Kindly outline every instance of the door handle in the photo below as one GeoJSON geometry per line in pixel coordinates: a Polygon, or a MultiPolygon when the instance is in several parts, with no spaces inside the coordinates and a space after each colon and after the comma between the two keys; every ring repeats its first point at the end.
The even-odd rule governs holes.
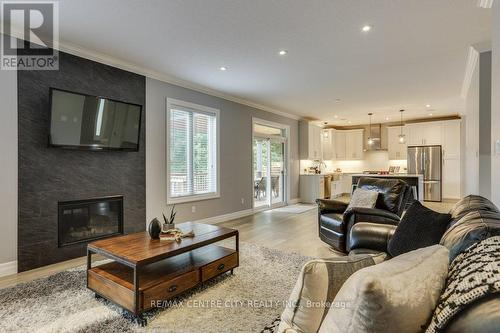
{"type": "Polygon", "coordinates": [[[173,285],[168,288],[168,292],[175,292],[177,289],[177,285],[173,285]]]}
{"type": "Polygon", "coordinates": [[[217,271],[218,269],[219,271],[224,269],[225,268],[225,264],[221,263],[223,264],[221,264],[217,267],[217,271]]]}

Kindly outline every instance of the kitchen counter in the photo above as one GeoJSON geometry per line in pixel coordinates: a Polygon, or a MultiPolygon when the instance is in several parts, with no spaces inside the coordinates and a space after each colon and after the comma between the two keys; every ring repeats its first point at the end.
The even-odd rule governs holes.
{"type": "Polygon", "coordinates": [[[353,175],[351,176],[368,177],[374,177],[379,178],[383,177],[390,178],[422,178],[423,181],[423,174],[410,174],[406,173],[388,174],[369,174],[359,173],[355,173],[350,175],[353,175]]]}
{"type": "Polygon", "coordinates": [[[410,174],[406,173],[396,174],[381,174],[383,175],[375,174],[368,174],[358,173],[356,174],[352,174],[352,180],[353,192],[358,182],[361,177],[380,178],[386,178],[399,179],[403,180],[411,186],[415,199],[420,200],[418,201],[423,201],[424,195],[424,178],[423,174],[410,174]]]}

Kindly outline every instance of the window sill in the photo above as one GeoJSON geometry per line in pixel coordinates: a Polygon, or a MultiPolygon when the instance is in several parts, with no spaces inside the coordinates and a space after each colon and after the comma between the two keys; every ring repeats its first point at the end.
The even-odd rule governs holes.
{"type": "Polygon", "coordinates": [[[191,202],[207,200],[220,198],[220,194],[218,193],[213,193],[209,194],[195,195],[190,196],[178,197],[170,198],[172,197],[167,197],[167,204],[175,204],[191,202]]]}

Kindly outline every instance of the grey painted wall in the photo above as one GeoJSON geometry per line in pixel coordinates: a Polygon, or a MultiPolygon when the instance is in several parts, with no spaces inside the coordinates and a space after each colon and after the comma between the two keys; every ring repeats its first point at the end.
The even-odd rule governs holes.
{"type": "Polygon", "coordinates": [[[291,166],[290,171],[291,187],[291,199],[299,197],[298,121],[188,89],[152,79],[146,78],[146,87],[147,120],[146,187],[147,195],[146,212],[148,221],[166,211],[166,179],[165,124],[166,102],[167,97],[178,99],[219,109],[220,113],[220,153],[221,197],[217,199],[207,200],[176,205],[178,213],[176,221],[194,220],[226,214],[252,208],[252,167],[251,160],[252,116],[290,126],[290,150],[291,166]],[[196,212],[192,213],[191,206],[196,206],[196,212]],[[244,203],[240,203],[243,197],[244,203]]]}
{"type": "Polygon", "coordinates": [[[480,53],[479,64],[479,176],[479,194],[490,199],[491,195],[491,69],[492,51],[480,53]]]}
{"type": "Polygon", "coordinates": [[[64,53],[60,51],[59,56],[59,71],[18,71],[18,80],[19,184],[18,247],[18,270],[22,271],[85,255],[87,247],[85,243],[58,248],[58,225],[57,210],[59,201],[77,200],[114,195],[124,195],[124,231],[128,233],[145,229],[146,206],[145,187],[145,124],[146,112],[143,113],[140,146],[139,152],[100,152],[67,150],[47,147],[50,121],[49,88],[52,87],[144,105],[145,101],[145,77],[113,67],[64,53]]]}
{"type": "Polygon", "coordinates": [[[491,110],[491,51],[480,53],[479,60],[474,70],[466,101],[466,112],[463,123],[464,129],[462,133],[465,156],[463,160],[463,191],[464,195],[473,194],[481,195],[490,198],[491,194],[491,119],[492,115],[491,110]]]}
{"type": "Polygon", "coordinates": [[[0,153],[0,163],[2,171],[0,174],[0,211],[2,217],[0,223],[0,264],[17,260],[17,151],[17,75],[15,71],[8,71],[0,70],[0,98],[2,105],[0,113],[0,153]]]}

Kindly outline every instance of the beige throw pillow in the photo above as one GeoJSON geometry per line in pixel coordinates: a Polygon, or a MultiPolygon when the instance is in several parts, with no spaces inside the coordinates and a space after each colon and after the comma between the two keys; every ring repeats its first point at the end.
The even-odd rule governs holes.
{"type": "Polygon", "coordinates": [[[327,313],[330,306],[342,306],[342,304],[333,304],[334,297],[348,277],[358,270],[362,268],[376,264],[384,260],[386,256],[385,252],[375,255],[362,255],[339,257],[328,259],[318,259],[309,261],[304,265],[282,315],[278,333],[293,333],[297,332],[304,333],[317,333],[323,319],[327,313]]]}
{"type": "Polygon", "coordinates": [[[379,194],[377,191],[370,190],[359,188],[354,191],[351,200],[347,208],[348,209],[353,207],[374,208],[379,194]]]}
{"type": "Polygon", "coordinates": [[[445,284],[448,270],[448,250],[439,244],[406,253],[377,265],[362,269],[353,274],[342,287],[335,297],[334,302],[346,304],[345,308],[331,307],[318,332],[322,333],[405,333],[422,332],[428,324],[445,284]]]}

